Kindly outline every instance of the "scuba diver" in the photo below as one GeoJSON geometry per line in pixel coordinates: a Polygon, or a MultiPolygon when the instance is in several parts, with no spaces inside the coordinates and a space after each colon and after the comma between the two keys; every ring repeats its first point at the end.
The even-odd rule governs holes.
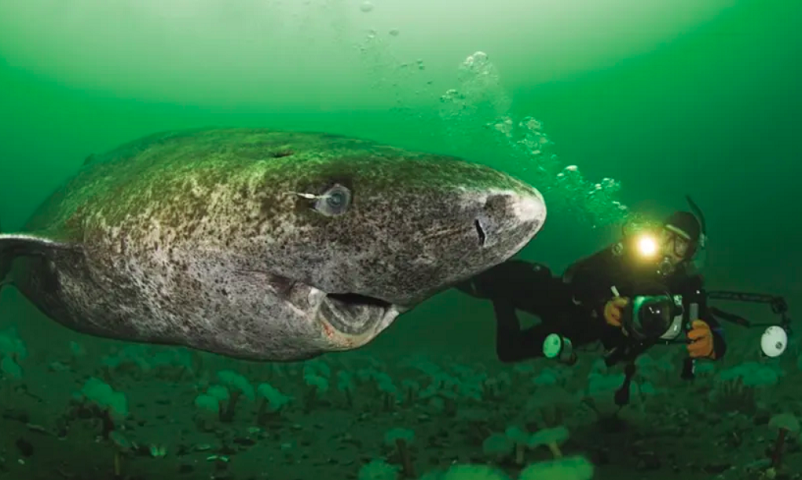
{"type": "Polygon", "coordinates": [[[683,360],[682,379],[693,379],[696,360],[720,360],[726,353],[726,342],[718,318],[745,327],[767,327],[760,340],[762,354],[767,357],[781,356],[787,348],[791,324],[784,298],[767,294],[705,290],[699,268],[704,260],[707,238],[704,216],[696,204],[685,196],[693,212],[679,211],[672,214],[657,229],[627,233],[625,224],[623,239],[572,265],[558,278],[544,265],[517,260],[508,260],[456,286],[461,291],[474,297],[491,300],[496,318],[496,353],[501,362],[515,362],[541,357],[552,359],[571,365],[578,361],[574,348],[600,342],[605,350],[604,361],[609,366],[625,362],[625,380],[614,396],[620,407],[629,402],[630,384],[636,372],[635,359],[656,344],[685,344],[689,355],[683,360]],[[709,299],[770,304],[772,312],[780,316],[780,323],[755,323],[707,304],[709,299]],[[517,313],[518,309],[540,318],[540,323],[522,330],[517,313]]]}
{"type": "Polygon", "coordinates": [[[555,277],[546,266],[518,260],[510,260],[494,267],[456,287],[471,296],[492,300],[497,323],[496,355],[503,362],[515,362],[538,357],[558,358],[570,365],[577,360],[573,348],[601,341],[605,349],[605,359],[608,365],[633,361],[637,356],[658,343],[685,343],[691,359],[721,359],[727,350],[721,326],[701,301],[703,282],[694,261],[706,245],[704,221],[697,207],[688,199],[696,213],[677,211],[663,222],[658,235],[625,235],[622,240],[570,266],[561,277],[555,277]],[[518,309],[541,318],[541,323],[522,330],[517,315],[518,309]]]}

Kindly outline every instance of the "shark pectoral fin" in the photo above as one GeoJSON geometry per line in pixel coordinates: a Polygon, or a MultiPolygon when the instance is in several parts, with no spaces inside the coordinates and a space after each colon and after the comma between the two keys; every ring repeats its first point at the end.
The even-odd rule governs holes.
{"type": "Polygon", "coordinates": [[[46,255],[54,250],[67,249],[74,249],[73,245],[34,235],[26,234],[0,234],[0,289],[10,283],[6,278],[11,268],[11,265],[14,259],[19,256],[29,256],[46,255]]]}

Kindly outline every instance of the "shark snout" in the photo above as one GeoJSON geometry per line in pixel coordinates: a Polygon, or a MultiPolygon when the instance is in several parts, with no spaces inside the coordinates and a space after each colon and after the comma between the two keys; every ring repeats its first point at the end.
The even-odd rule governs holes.
{"type": "Polygon", "coordinates": [[[536,189],[531,189],[531,192],[524,193],[514,192],[503,192],[491,193],[485,198],[474,219],[473,224],[477,241],[481,248],[494,248],[502,241],[507,244],[511,239],[516,245],[526,243],[541,229],[546,217],[546,209],[545,202],[541,194],[536,189]]]}

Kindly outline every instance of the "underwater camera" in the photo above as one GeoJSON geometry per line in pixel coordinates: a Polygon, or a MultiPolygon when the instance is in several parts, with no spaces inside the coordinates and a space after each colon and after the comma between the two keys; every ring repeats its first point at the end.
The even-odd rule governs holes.
{"type": "MultiPolygon", "coordinates": [[[[787,305],[783,297],[761,294],[724,291],[706,291],[700,288],[684,295],[672,294],[666,290],[658,293],[662,288],[651,285],[648,290],[650,294],[635,296],[623,311],[622,326],[633,339],[641,342],[668,343],[687,343],[686,334],[689,330],[693,321],[700,318],[700,312],[704,312],[716,319],[731,322],[747,328],[766,327],[760,339],[761,353],[767,357],[776,357],[782,355],[787,347],[790,322],[787,312],[787,305]],[[780,322],[755,324],[737,315],[706,305],[709,299],[771,304],[772,312],[780,316],[780,322]]],[[[613,294],[617,293],[613,287],[613,294]]]]}
{"type": "MultiPolygon", "coordinates": [[[[688,343],[687,334],[694,320],[700,319],[702,312],[713,319],[733,323],[746,328],[766,327],[760,339],[760,351],[763,356],[772,358],[781,356],[787,348],[789,335],[793,332],[786,302],[783,297],[765,294],[728,291],[707,291],[701,288],[696,288],[685,294],[673,294],[660,284],[648,284],[641,289],[644,294],[634,296],[622,313],[622,326],[627,335],[633,339],[634,348],[612,351],[604,360],[610,365],[622,361],[630,361],[651,345],[660,344],[688,343]],[[719,300],[769,304],[773,313],[780,316],[780,322],[754,323],[740,316],[706,304],[710,300],[719,300]]],[[[546,337],[542,347],[544,357],[570,365],[576,363],[577,356],[570,339],[554,333],[546,337]]],[[[687,358],[683,373],[683,378],[693,378],[694,361],[687,358]]],[[[617,289],[612,287],[613,296],[619,296],[617,289]]]]}
{"type": "MultiPolygon", "coordinates": [[[[625,370],[625,379],[622,385],[615,393],[615,402],[619,407],[629,403],[630,385],[636,370],[634,360],[644,347],[662,342],[669,343],[688,343],[687,336],[692,321],[698,319],[700,312],[706,312],[707,317],[730,322],[748,328],[767,326],[760,339],[761,354],[766,357],[778,357],[784,353],[788,344],[788,336],[791,332],[791,320],[788,314],[787,304],[783,297],[763,294],[727,291],[706,291],[700,288],[686,295],[674,295],[667,293],[635,296],[625,310],[622,325],[638,342],[641,348],[629,353],[628,363],[625,370]],[[780,316],[780,323],[753,323],[737,315],[706,305],[709,299],[769,304],[773,313],[780,316]]],[[[695,360],[689,357],[684,359],[681,377],[687,380],[695,378],[695,360]]],[[[612,287],[615,296],[619,293],[612,287]]]]}
{"type": "MultiPolygon", "coordinates": [[[[699,318],[699,311],[704,308],[706,299],[703,292],[699,290],[694,291],[692,295],[680,295],[672,294],[661,286],[650,285],[646,290],[651,294],[634,296],[622,313],[622,326],[627,335],[638,341],[656,341],[673,342],[681,338],[683,334],[689,330],[692,321],[699,318]]],[[[618,296],[617,290],[613,286],[613,294],[618,296]]]]}

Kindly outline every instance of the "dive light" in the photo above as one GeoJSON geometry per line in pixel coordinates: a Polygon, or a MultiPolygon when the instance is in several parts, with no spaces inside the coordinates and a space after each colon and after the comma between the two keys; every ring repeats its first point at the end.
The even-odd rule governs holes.
{"type": "Polygon", "coordinates": [[[574,364],[578,358],[573,350],[572,342],[567,338],[555,333],[554,333],[547,336],[543,343],[542,350],[545,357],[549,359],[556,359],[561,362],[567,364],[574,364]]]}
{"type": "Polygon", "coordinates": [[[653,257],[658,251],[658,244],[654,236],[648,234],[644,234],[639,237],[637,243],[637,249],[640,255],[644,257],[653,257]]]}
{"type": "Polygon", "coordinates": [[[783,354],[787,347],[788,339],[787,333],[781,326],[769,326],[764,332],[761,338],[761,349],[764,355],[772,358],[777,357],[783,354]]]}

